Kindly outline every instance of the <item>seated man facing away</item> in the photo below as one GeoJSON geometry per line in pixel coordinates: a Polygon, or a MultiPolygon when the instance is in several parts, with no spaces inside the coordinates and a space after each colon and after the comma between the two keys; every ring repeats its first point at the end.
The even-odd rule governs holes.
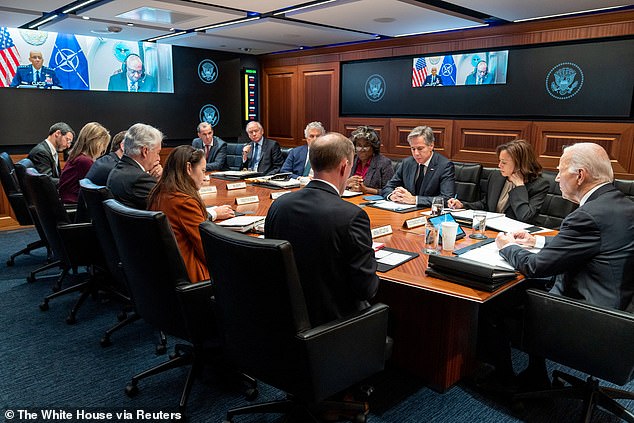
{"type": "Polygon", "coordinates": [[[310,161],[314,172],[314,179],[301,190],[287,194],[279,198],[272,204],[265,221],[265,238],[288,240],[292,245],[300,279],[304,292],[311,324],[315,326],[341,317],[351,312],[367,307],[367,300],[375,295],[378,288],[377,265],[372,247],[369,218],[364,210],[353,204],[342,200],[340,196],[350,173],[354,152],[353,143],[340,133],[330,133],[314,140],[311,145],[310,161]]]}
{"type": "MultiPolygon", "coordinates": [[[[613,186],[613,170],[607,153],[600,145],[593,143],[579,143],[565,148],[559,162],[557,179],[564,198],[579,204],[579,208],[568,215],[563,221],[558,234],[552,237],[533,236],[523,232],[509,234],[499,233],[496,240],[500,253],[507,261],[528,278],[551,278],[554,283],[550,292],[584,301],[591,304],[623,310],[632,302],[634,291],[634,203],[613,186]],[[521,246],[541,247],[540,251],[534,254],[521,246]]],[[[496,367],[496,378],[503,382],[512,381],[514,376],[510,357],[509,334],[504,324],[505,318],[523,303],[525,286],[545,281],[528,281],[511,292],[504,293],[483,308],[482,330],[487,351],[496,367]]],[[[544,360],[531,357],[528,369],[522,373],[519,382],[548,381],[544,360]]]]}
{"type": "Polygon", "coordinates": [[[455,173],[453,163],[443,156],[433,151],[435,139],[431,128],[427,126],[418,126],[411,131],[407,138],[413,156],[403,160],[392,178],[380,193],[387,199],[399,203],[416,205],[422,207],[430,207],[433,197],[440,196],[446,200],[453,197],[455,193],[455,173]]]}
{"type": "Polygon", "coordinates": [[[159,130],[149,125],[138,123],[131,126],[126,133],[124,139],[124,154],[108,176],[107,185],[115,198],[126,206],[140,209],[146,209],[148,195],[162,174],[162,167],[160,163],[160,154],[163,135],[159,130]]]}

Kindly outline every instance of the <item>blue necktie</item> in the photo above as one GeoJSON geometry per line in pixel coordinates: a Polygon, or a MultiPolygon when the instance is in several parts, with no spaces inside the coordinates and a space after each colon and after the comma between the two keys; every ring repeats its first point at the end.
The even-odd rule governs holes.
{"type": "Polygon", "coordinates": [[[257,171],[258,166],[259,162],[258,157],[258,149],[259,145],[258,143],[254,143],[254,150],[253,154],[252,163],[253,163],[252,170],[257,171]]]}
{"type": "Polygon", "coordinates": [[[41,82],[41,75],[40,70],[37,70],[36,73],[36,82],[41,82]]]}

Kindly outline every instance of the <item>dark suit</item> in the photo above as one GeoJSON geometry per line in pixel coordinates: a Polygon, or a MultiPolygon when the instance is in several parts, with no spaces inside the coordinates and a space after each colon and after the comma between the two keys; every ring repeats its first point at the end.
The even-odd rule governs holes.
{"type": "Polygon", "coordinates": [[[110,173],[107,182],[107,186],[111,191],[115,199],[127,206],[143,210],[147,208],[147,198],[152,188],[156,185],[157,181],[152,175],[142,170],[138,163],[124,154],[121,159],[110,173]]]}
{"type": "MultiPolygon", "coordinates": [[[[219,137],[213,136],[213,145],[206,157],[206,171],[211,171],[226,170],[227,168],[226,164],[227,148],[227,144],[221,139],[219,137]]],[[[192,142],[192,146],[195,148],[205,150],[203,141],[199,138],[195,138],[192,142]]]]}
{"type": "MultiPolygon", "coordinates": [[[[394,171],[391,160],[380,154],[373,155],[367,172],[364,178],[363,182],[366,187],[374,188],[379,190],[379,192],[384,188],[394,175],[394,171]]],[[[355,157],[351,173],[351,176],[355,174],[359,161],[358,157],[355,157]]]]}
{"type": "Polygon", "coordinates": [[[430,161],[429,166],[425,175],[419,192],[415,192],[415,181],[418,164],[413,157],[409,157],[403,160],[396,170],[396,172],[381,193],[384,197],[388,197],[396,187],[402,186],[413,195],[417,195],[417,205],[423,207],[429,207],[434,196],[443,196],[445,199],[454,197],[455,191],[455,173],[453,163],[443,156],[434,152],[430,161]]]}
{"type": "Polygon", "coordinates": [[[304,170],[306,165],[306,161],[308,153],[308,145],[303,145],[294,148],[290,151],[281,169],[281,173],[288,172],[292,173],[292,177],[295,178],[303,176],[304,170]]]}
{"type": "MultiPolygon", "coordinates": [[[[476,85],[477,83],[477,76],[475,71],[467,76],[465,81],[465,85],[476,85]]],[[[480,84],[492,84],[495,82],[494,79],[494,75],[490,73],[486,73],[482,78],[482,82],[481,80],[480,84]]]]}
{"type": "Polygon", "coordinates": [[[95,185],[105,186],[107,182],[110,171],[116,166],[120,159],[115,152],[111,152],[107,154],[102,156],[95,161],[86,175],[86,178],[90,179],[95,185]]]}
{"type": "MultiPolygon", "coordinates": [[[[263,137],[260,142],[260,147],[262,152],[260,162],[259,160],[257,171],[265,175],[271,175],[279,173],[284,161],[279,144],[276,141],[263,137]]],[[[247,161],[242,163],[242,168],[247,168],[251,170],[255,143],[250,141],[247,145],[251,145],[251,149],[247,157],[247,161]]]]}
{"type": "Polygon", "coordinates": [[[50,88],[54,86],[62,88],[62,86],[54,70],[44,66],[40,67],[40,83],[33,83],[34,77],[32,65],[23,65],[18,67],[10,85],[12,87],[17,87],[21,85],[36,86],[43,88],[50,88]]]}
{"type": "MultiPolygon", "coordinates": [[[[509,192],[509,200],[506,208],[504,212],[507,217],[524,222],[531,223],[534,218],[539,212],[544,202],[549,189],[549,183],[541,176],[523,186],[516,187],[509,192]]],[[[499,171],[491,172],[488,182],[486,195],[482,200],[474,202],[463,202],[464,208],[495,212],[502,190],[507,179],[499,172],[499,171]]]]}
{"type": "Polygon", "coordinates": [[[586,203],[568,215],[562,223],[558,235],[547,238],[545,247],[538,253],[534,254],[516,245],[512,245],[502,249],[500,253],[510,264],[528,277],[545,277],[557,275],[552,292],[583,300],[596,305],[624,309],[628,306],[634,293],[634,203],[611,184],[601,187],[591,195],[586,203]]]}
{"type": "Polygon", "coordinates": [[[440,76],[438,75],[433,75],[429,74],[431,75],[427,75],[424,82],[424,86],[443,86],[442,81],[440,76]]]}
{"type": "Polygon", "coordinates": [[[27,157],[32,161],[34,166],[39,173],[50,176],[54,183],[57,185],[61,174],[61,169],[58,162],[57,165],[50,148],[46,140],[41,142],[31,149],[27,157]]]}
{"type": "Polygon", "coordinates": [[[315,326],[338,318],[367,306],[366,301],[374,296],[378,288],[378,278],[375,272],[377,266],[372,247],[369,218],[364,210],[341,199],[338,192],[331,186],[319,180],[313,180],[303,189],[278,198],[271,206],[265,221],[265,238],[284,239],[291,243],[296,261],[300,280],[304,291],[311,325],[315,326]]]}
{"type": "MultiPolygon", "coordinates": [[[[110,76],[108,86],[108,91],[129,91],[128,82],[126,72],[122,71],[110,76]]],[[[137,92],[157,92],[157,87],[155,79],[152,75],[144,74],[146,75],[139,79],[137,83],[138,87],[137,92]]]]}

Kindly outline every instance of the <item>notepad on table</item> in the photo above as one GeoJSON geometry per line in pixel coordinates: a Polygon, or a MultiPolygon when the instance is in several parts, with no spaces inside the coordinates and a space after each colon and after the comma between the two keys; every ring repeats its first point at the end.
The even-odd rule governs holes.
{"type": "Polygon", "coordinates": [[[265,220],[265,216],[257,216],[245,215],[235,217],[225,220],[217,222],[218,225],[235,231],[244,233],[250,230],[255,226],[265,220]]]}

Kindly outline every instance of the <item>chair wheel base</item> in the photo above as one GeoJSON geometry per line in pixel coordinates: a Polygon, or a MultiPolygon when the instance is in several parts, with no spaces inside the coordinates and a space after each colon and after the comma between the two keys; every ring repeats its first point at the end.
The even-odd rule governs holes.
{"type": "Polygon", "coordinates": [[[259,394],[259,390],[256,388],[250,388],[245,391],[245,396],[246,400],[250,401],[254,401],[258,396],[259,394]]]}
{"type": "Polygon", "coordinates": [[[35,276],[31,274],[32,275],[27,276],[26,280],[28,283],[32,283],[36,281],[36,280],[35,276]]]}
{"type": "Polygon", "coordinates": [[[139,390],[137,386],[137,385],[130,384],[126,386],[125,390],[125,394],[129,397],[131,398],[137,395],[139,390]]]}
{"type": "Polygon", "coordinates": [[[13,259],[8,259],[10,260],[7,260],[6,264],[9,268],[10,267],[14,265],[14,261],[13,259]]]}
{"type": "Polygon", "coordinates": [[[108,347],[112,345],[112,342],[109,337],[103,337],[100,341],[100,345],[105,348],[106,347],[108,347]]]}
{"type": "Polygon", "coordinates": [[[162,355],[166,353],[167,351],[167,346],[162,344],[160,344],[156,346],[155,350],[155,354],[158,355],[162,355]]]}
{"type": "Polygon", "coordinates": [[[76,323],[77,321],[74,315],[69,315],[65,320],[68,325],[72,325],[76,323]]]}
{"type": "Polygon", "coordinates": [[[117,314],[117,319],[120,323],[121,322],[127,319],[127,313],[123,311],[117,314]]]}
{"type": "Polygon", "coordinates": [[[39,307],[41,311],[45,311],[49,310],[49,307],[48,302],[45,301],[39,305],[39,307]]]}

